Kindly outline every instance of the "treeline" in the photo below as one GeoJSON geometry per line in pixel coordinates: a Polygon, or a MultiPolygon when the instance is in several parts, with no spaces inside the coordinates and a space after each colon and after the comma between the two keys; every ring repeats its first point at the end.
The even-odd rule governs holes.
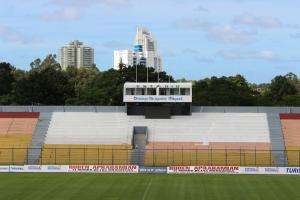
{"type": "MultiPolygon", "coordinates": [[[[30,70],[28,71],[17,69],[9,63],[0,63],[0,105],[123,105],[122,99],[124,82],[136,82],[136,67],[131,67],[125,68],[120,65],[120,70],[110,69],[106,71],[99,71],[97,67],[79,68],[81,69],[70,68],[62,70],[54,55],[49,55],[43,60],[37,59],[30,64],[30,70]]],[[[299,91],[300,82],[298,78],[295,74],[290,73],[284,76],[278,76],[274,78],[270,84],[263,84],[257,85],[248,83],[246,79],[240,75],[225,77],[214,77],[193,81],[193,104],[204,106],[300,106],[300,96],[299,91]]],[[[138,65],[138,82],[156,82],[175,82],[174,78],[164,72],[157,74],[153,68],[149,68],[147,78],[147,68],[138,65]]]]}

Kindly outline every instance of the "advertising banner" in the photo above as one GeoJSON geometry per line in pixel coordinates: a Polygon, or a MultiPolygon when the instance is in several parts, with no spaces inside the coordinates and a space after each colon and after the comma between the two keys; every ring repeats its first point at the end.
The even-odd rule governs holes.
{"type": "Polygon", "coordinates": [[[281,175],[300,175],[300,168],[298,167],[240,167],[240,174],[262,174],[266,175],[270,174],[277,175],[275,174],[281,175]]]}
{"type": "Polygon", "coordinates": [[[287,174],[300,175],[300,167],[286,167],[285,170],[285,174],[287,174]]]}
{"type": "Polygon", "coordinates": [[[25,165],[24,168],[24,172],[32,172],[39,173],[37,172],[52,173],[50,172],[57,173],[68,172],[68,170],[69,166],[67,165],[25,165]]]}
{"type": "Polygon", "coordinates": [[[54,173],[59,173],[68,172],[69,166],[67,165],[44,165],[42,166],[42,170],[43,172],[54,173]]]}
{"type": "Polygon", "coordinates": [[[167,167],[139,167],[139,173],[152,173],[156,174],[161,173],[167,173],[167,167]]]}
{"type": "Polygon", "coordinates": [[[21,165],[10,165],[9,168],[9,172],[25,172],[25,166],[21,165]]]}
{"type": "Polygon", "coordinates": [[[171,174],[175,173],[176,174],[238,174],[240,171],[240,167],[238,166],[171,166],[167,168],[167,173],[171,174]]]}
{"type": "Polygon", "coordinates": [[[9,172],[9,166],[0,166],[0,173],[1,173],[4,172],[2,173],[9,172]]]}
{"type": "Polygon", "coordinates": [[[135,165],[69,165],[68,172],[79,173],[138,173],[139,171],[139,166],[135,165]]]}

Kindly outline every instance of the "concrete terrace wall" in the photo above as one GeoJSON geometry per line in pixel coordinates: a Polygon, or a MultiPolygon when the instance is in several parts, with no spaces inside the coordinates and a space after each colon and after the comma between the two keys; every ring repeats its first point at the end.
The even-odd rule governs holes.
{"type": "MultiPolygon", "coordinates": [[[[0,112],[126,112],[126,106],[0,106],[0,112]]],[[[197,112],[195,113],[201,112],[230,113],[272,113],[276,114],[283,113],[300,113],[300,107],[226,107],[198,106],[192,107],[192,112],[197,112]]]]}

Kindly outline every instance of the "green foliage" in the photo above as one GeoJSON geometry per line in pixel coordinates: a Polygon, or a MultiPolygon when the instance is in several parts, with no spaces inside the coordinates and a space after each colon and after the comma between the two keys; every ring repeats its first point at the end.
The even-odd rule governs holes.
{"type": "Polygon", "coordinates": [[[14,73],[15,69],[13,66],[8,63],[0,63],[0,96],[5,95],[7,95],[11,91],[13,86],[13,82],[15,81],[14,73]]]}
{"type": "Polygon", "coordinates": [[[219,78],[215,77],[198,81],[194,84],[193,91],[193,103],[197,105],[208,106],[250,106],[255,105],[255,97],[254,99],[255,92],[251,90],[250,86],[246,81],[244,77],[240,75],[233,77],[221,77],[219,78]]]}
{"type": "MultiPolygon", "coordinates": [[[[44,60],[36,59],[30,65],[30,71],[25,71],[16,69],[8,63],[0,63],[0,105],[101,105],[122,105],[123,88],[124,82],[175,82],[174,78],[164,72],[159,73],[155,72],[154,68],[147,68],[144,66],[132,66],[126,67],[121,64],[119,70],[110,69],[106,71],[100,72],[96,66],[80,68],[69,68],[62,70],[54,55],[48,55],[44,60]]],[[[203,106],[300,106],[300,81],[294,73],[290,73],[284,76],[278,76],[274,78],[270,84],[250,84],[243,76],[239,75],[227,77],[214,77],[193,81],[193,104],[203,106]]],[[[176,81],[181,82],[186,82],[184,78],[176,81]]]]}
{"type": "Polygon", "coordinates": [[[271,100],[277,103],[281,102],[283,99],[285,97],[289,95],[296,95],[297,93],[296,87],[292,80],[285,76],[276,76],[272,81],[270,85],[269,93],[267,94],[271,100]]]}

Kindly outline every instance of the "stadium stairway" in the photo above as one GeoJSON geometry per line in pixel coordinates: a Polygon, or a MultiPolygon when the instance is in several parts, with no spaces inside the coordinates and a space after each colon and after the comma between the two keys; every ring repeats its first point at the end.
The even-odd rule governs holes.
{"type": "Polygon", "coordinates": [[[35,130],[33,135],[32,140],[29,151],[28,152],[28,164],[32,164],[31,165],[40,163],[39,162],[39,159],[41,154],[41,150],[44,143],[45,138],[50,124],[52,113],[48,112],[43,112],[45,113],[40,113],[40,114],[36,129],[35,130]]]}
{"type": "Polygon", "coordinates": [[[142,165],[142,166],[144,165],[145,155],[147,140],[147,127],[142,126],[140,127],[134,127],[133,130],[133,145],[134,147],[131,158],[133,164],[142,165]]]}
{"type": "Polygon", "coordinates": [[[285,148],[282,130],[281,128],[281,124],[279,115],[276,113],[268,113],[267,116],[270,133],[270,137],[272,148],[272,156],[274,164],[275,165],[279,167],[287,166],[288,164],[286,155],[284,149],[285,151],[285,148]]]}

